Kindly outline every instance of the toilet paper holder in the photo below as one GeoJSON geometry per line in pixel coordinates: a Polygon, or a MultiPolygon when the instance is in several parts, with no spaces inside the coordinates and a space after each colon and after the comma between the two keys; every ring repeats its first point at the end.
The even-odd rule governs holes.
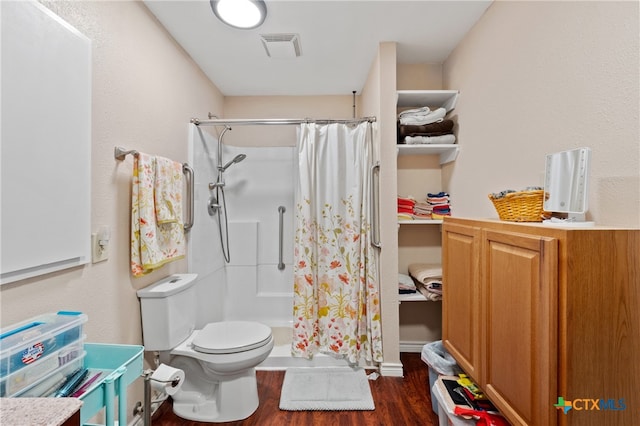
{"type": "Polygon", "coordinates": [[[134,415],[142,413],[143,415],[144,426],[151,426],[151,385],[151,381],[164,384],[170,384],[172,388],[180,386],[181,382],[179,377],[169,380],[161,380],[152,377],[155,370],[149,369],[143,371],[142,376],[144,379],[144,402],[142,403],[138,402],[134,410],[134,415]]]}

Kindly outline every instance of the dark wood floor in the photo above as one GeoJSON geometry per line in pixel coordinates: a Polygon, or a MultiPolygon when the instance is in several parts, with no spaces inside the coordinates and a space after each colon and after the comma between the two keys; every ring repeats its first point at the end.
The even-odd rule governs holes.
{"type": "MultiPolygon", "coordinates": [[[[407,425],[438,426],[438,418],[432,410],[428,382],[428,367],[421,361],[419,353],[402,353],[401,358],[404,368],[404,378],[380,377],[374,381],[369,381],[375,405],[375,411],[283,411],[279,409],[280,392],[284,377],[284,371],[257,371],[257,377],[260,405],[253,415],[242,421],[218,423],[220,425],[274,426],[289,425],[299,426],[318,425],[346,426],[395,425],[407,425]]],[[[212,424],[181,419],[174,414],[168,401],[155,414],[152,421],[153,426],[203,426],[212,424]]]]}

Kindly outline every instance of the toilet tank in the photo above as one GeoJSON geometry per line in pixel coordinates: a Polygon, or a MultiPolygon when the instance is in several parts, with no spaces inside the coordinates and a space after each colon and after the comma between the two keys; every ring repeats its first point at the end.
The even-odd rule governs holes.
{"type": "Polygon", "coordinates": [[[196,293],[194,285],[198,274],[173,274],[149,286],[137,291],[141,306],[143,338],[145,350],[150,351],[164,351],[173,349],[188,337],[195,328],[197,309],[196,293]]]}

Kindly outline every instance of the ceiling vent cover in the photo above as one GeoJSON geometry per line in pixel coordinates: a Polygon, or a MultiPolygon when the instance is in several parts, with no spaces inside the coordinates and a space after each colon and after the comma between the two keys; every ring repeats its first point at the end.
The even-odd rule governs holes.
{"type": "Polygon", "coordinates": [[[261,34],[260,37],[263,45],[268,56],[275,59],[284,59],[293,58],[301,56],[301,48],[298,34],[284,33],[278,33],[274,34],[261,34]]]}

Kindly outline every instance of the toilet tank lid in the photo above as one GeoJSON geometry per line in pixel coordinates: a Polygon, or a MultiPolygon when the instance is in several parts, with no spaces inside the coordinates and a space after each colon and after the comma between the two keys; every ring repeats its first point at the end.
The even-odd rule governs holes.
{"type": "Polygon", "coordinates": [[[137,291],[138,298],[161,298],[173,295],[189,288],[194,284],[198,274],[174,274],[164,278],[157,282],[137,291]]]}

